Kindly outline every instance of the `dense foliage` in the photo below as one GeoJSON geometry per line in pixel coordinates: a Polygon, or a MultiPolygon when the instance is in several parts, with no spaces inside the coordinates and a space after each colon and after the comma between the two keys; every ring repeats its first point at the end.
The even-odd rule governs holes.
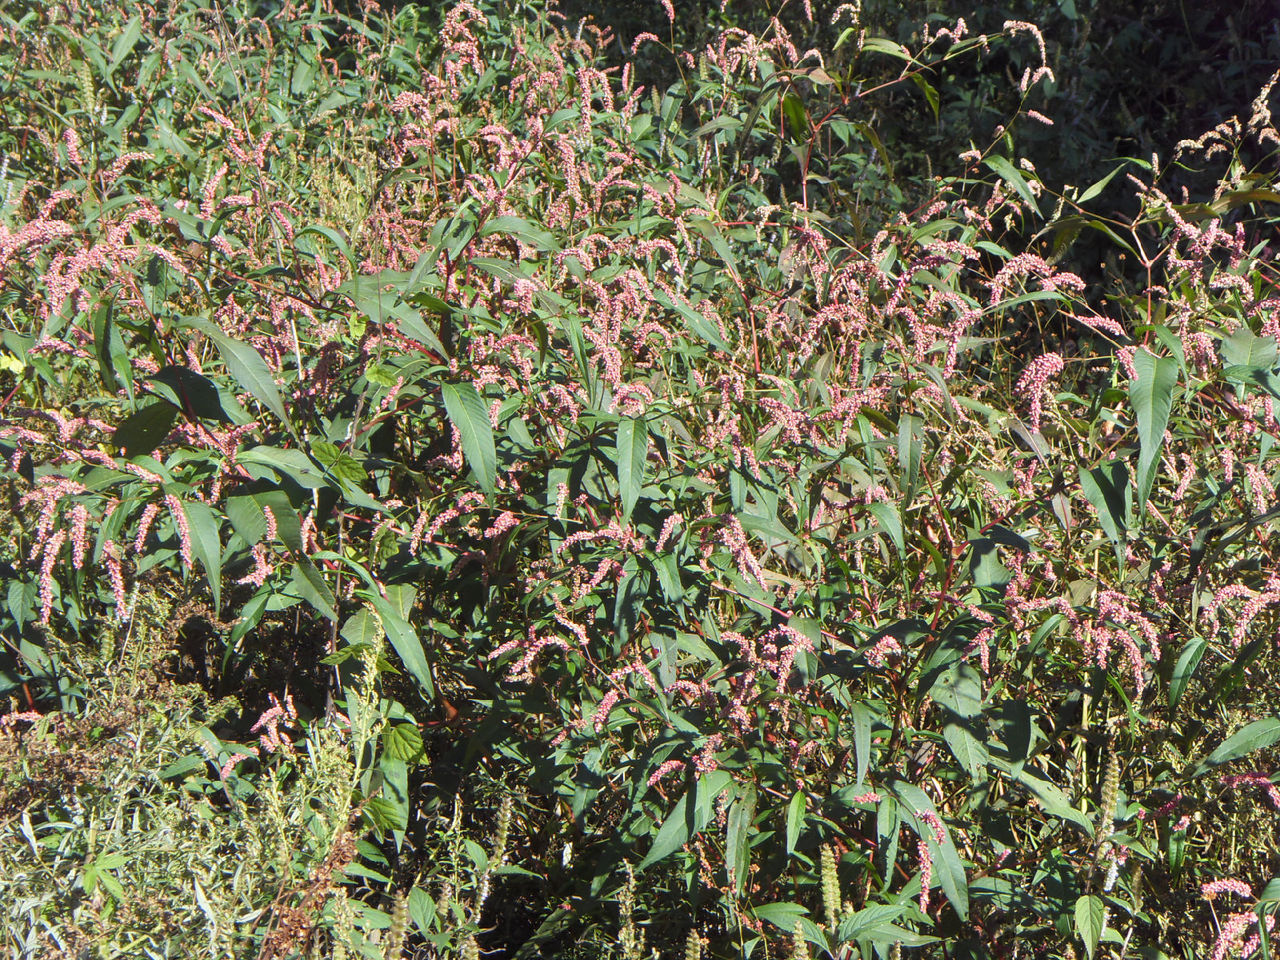
{"type": "Polygon", "coordinates": [[[630,38],[626,56],[671,57],[677,81],[646,90],[607,32],[529,3],[458,3],[445,11],[171,5],[135,11],[73,2],[4,8],[1,259],[0,449],[11,523],[0,554],[0,674],[11,708],[0,720],[0,929],[16,956],[459,956],[1204,957],[1270,955],[1276,808],[1277,458],[1280,334],[1270,236],[1276,148],[1269,83],[1247,111],[1160,159],[1114,160],[1081,187],[1047,182],[1017,144],[1058,129],[1036,92],[1063,79],[1034,23],[929,24],[908,48],[843,4],[828,48],[807,48],[776,19],[754,34],[730,25],[701,50],[653,33],[630,38]],[[909,92],[950,127],[966,66],[996,55],[1025,65],[999,128],[911,173],[894,170],[894,120],[866,107],[874,91],[909,92]],[[1062,265],[1088,236],[1127,266],[1113,286],[1093,287],[1062,265]],[[1213,175],[1204,197],[1170,196],[1168,168],[1213,175]],[[1136,214],[1098,206],[1122,186],[1136,214]]]}

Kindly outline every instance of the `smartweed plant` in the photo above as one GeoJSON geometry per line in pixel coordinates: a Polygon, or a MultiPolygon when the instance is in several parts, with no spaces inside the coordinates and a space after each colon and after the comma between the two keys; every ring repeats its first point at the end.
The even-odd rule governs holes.
{"type": "Polygon", "coordinates": [[[459,3],[445,8],[174,2],[166,6],[10,4],[1,15],[8,75],[0,252],[0,450],[10,512],[0,595],[5,750],[32,780],[5,788],[6,945],[19,955],[419,956],[1174,957],[1265,955],[1280,883],[1273,881],[1275,716],[1277,311],[1270,243],[1276,135],[1269,84],[1248,111],[1160,161],[1125,160],[1084,189],[1045,183],[1017,149],[1019,128],[1054,125],[1035,96],[1054,76],[1037,26],[1014,18],[987,35],[933,24],[911,49],[872,32],[855,4],[840,6],[833,49],[807,49],[776,20],[758,35],[730,27],[703,50],[676,49],[662,19],[622,48],[673,58],[679,81],[652,91],[603,59],[619,39],[537,4],[459,3]],[[1012,114],[993,137],[905,182],[878,130],[877,90],[930,92],[929,77],[1015,46],[1029,60],[1012,114]],[[1083,232],[1100,235],[1127,269],[1098,291],[1060,263],[1083,232]],[[1212,196],[1172,197],[1164,185],[1171,164],[1211,165],[1221,176],[1212,196]],[[1090,207],[1112,181],[1127,184],[1141,212],[1125,219],[1090,207]],[[144,634],[148,671],[123,670],[144,634]]]}

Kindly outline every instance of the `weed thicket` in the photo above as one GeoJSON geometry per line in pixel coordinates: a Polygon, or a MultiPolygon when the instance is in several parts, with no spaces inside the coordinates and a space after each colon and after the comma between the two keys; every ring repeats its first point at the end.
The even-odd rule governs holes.
{"type": "Polygon", "coordinates": [[[0,554],[0,674],[11,706],[0,720],[0,906],[5,947],[18,956],[158,957],[1183,957],[1263,955],[1280,891],[1273,878],[1275,715],[1277,319],[1269,231],[1275,146],[1270,84],[1248,110],[1163,159],[1118,161],[1087,186],[1048,183],[1018,148],[1023,130],[1053,131],[1036,91],[1054,77],[1038,27],[1016,19],[985,35],[934,22],[906,48],[844,6],[830,48],[805,48],[776,20],[756,34],[730,27],[704,49],[677,48],[663,19],[629,53],[669,59],[678,81],[654,91],[603,60],[616,38],[537,4],[459,3],[446,9],[174,3],[132,12],[105,4],[11,5],[0,13],[5,74],[0,272],[0,450],[10,523],[0,554]],[[873,90],[916,96],[940,119],[935,82],[1010,49],[1027,65],[1000,129],[919,177],[895,168],[873,90]],[[1128,281],[1096,290],[1061,264],[1086,234],[1131,266],[1128,281]],[[1217,185],[1203,197],[1168,195],[1165,167],[1212,169],[1217,185]],[[1136,216],[1095,209],[1117,183],[1132,194],[1136,216]]]}

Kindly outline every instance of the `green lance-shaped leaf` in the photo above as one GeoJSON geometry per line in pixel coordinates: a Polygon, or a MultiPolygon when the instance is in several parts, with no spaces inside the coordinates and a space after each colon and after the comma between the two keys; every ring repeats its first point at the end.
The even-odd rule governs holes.
{"type": "Polygon", "coordinates": [[[293,432],[292,425],[273,375],[260,353],[250,344],[231,339],[214,324],[201,320],[187,322],[205,333],[216,345],[231,376],[293,432]]]}
{"type": "Polygon", "coordinates": [[[852,705],[851,710],[854,727],[854,737],[856,768],[856,785],[861,786],[865,781],[870,758],[872,725],[873,718],[871,710],[865,703],[857,702],[852,705]]]}
{"type": "Polygon", "coordinates": [[[869,510],[878,521],[880,529],[888,535],[902,557],[905,553],[905,540],[901,517],[891,504],[883,502],[876,502],[869,505],[869,510]]]}
{"type": "Polygon", "coordinates": [[[1023,174],[1004,157],[994,156],[983,159],[983,163],[1012,186],[1029,206],[1039,214],[1039,209],[1035,193],[1029,185],[1023,174]]]}
{"type": "Polygon", "coordinates": [[[122,421],[113,433],[113,442],[122,449],[126,458],[153,452],[169,433],[179,411],[168,401],[159,401],[142,408],[122,421]]]}
{"type": "Polygon", "coordinates": [[[447,415],[459,433],[464,456],[474,472],[481,487],[487,494],[495,491],[496,464],[496,450],[492,426],[483,400],[474,386],[469,383],[456,384],[446,383],[441,386],[447,415]]]}
{"type": "Polygon", "coordinates": [[[181,505],[186,515],[193,553],[203,566],[211,589],[215,616],[220,612],[221,578],[221,549],[218,520],[209,506],[200,502],[186,502],[181,505]]]}
{"type": "Polygon", "coordinates": [[[1082,491],[1095,508],[1104,531],[1113,542],[1118,562],[1123,568],[1130,506],[1129,473],[1127,466],[1122,461],[1112,461],[1091,470],[1080,470],[1079,477],[1082,491]]]}
{"type": "Polygon", "coordinates": [[[788,805],[786,820],[786,851],[789,856],[794,853],[795,847],[804,823],[806,811],[806,797],[803,790],[799,790],[793,796],[788,805]]]}
{"type": "Polygon", "coordinates": [[[923,422],[914,416],[906,415],[901,418],[898,427],[898,456],[901,473],[900,486],[904,494],[903,499],[904,509],[913,497],[923,453],[922,437],[923,433],[923,422]]]}
{"type": "Polygon", "coordinates": [[[692,826],[688,821],[688,809],[691,790],[685,794],[676,804],[659,829],[649,853],[639,864],[639,869],[643,869],[653,862],[659,861],[682,847],[691,838],[692,826]]]}
{"type": "Polygon", "coordinates": [[[989,751],[984,743],[979,739],[964,725],[957,723],[949,723],[944,729],[944,739],[952,753],[963,768],[976,780],[980,780],[990,759],[989,751]]]}
{"type": "Polygon", "coordinates": [[[1130,384],[1130,398],[1137,416],[1140,447],[1137,475],[1138,491],[1136,506],[1140,517],[1145,515],[1145,507],[1153,482],[1171,410],[1173,389],[1178,378],[1178,364],[1173,358],[1157,358],[1146,350],[1138,349],[1134,357],[1134,365],[1137,376],[1130,384]]]}
{"type": "Polygon", "coordinates": [[[298,557],[293,566],[290,579],[290,585],[294,594],[308,603],[318,612],[327,619],[336,621],[338,617],[336,610],[337,602],[332,592],[324,581],[322,573],[308,557],[298,557]]]}
{"type": "Polygon", "coordinates": [[[1280,740],[1280,719],[1272,717],[1250,723],[1227,739],[1196,767],[1191,776],[1199,776],[1221,765],[1272,745],[1280,740]]]}
{"type": "Polygon", "coordinates": [[[750,865],[750,840],[756,804],[756,791],[754,785],[748,784],[743,789],[740,796],[733,803],[729,812],[726,833],[726,870],[730,881],[737,892],[741,895],[750,865]]]}
{"type": "Polygon", "coordinates": [[[635,869],[642,870],[676,852],[709,822],[714,812],[714,802],[731,782],[732,778],[727,771],[717,770],[698,778],[694,785],[674,806],[658,830],[649,852],[635,869]]]}
{"type": "Polygon", "coordinates": [[[371,602],[389,641],[410,674],[417,682],[429,699],[434,700],[436,692],[433,670],[420,637],[416,630],[401,614],[392,600],[372,591],[357,591],[357,595],[371,602]]]}
{"type": "Polygon", "coordinates": [[[640,495],[644,482],[649,443],[648,428],[643,421],[635,418],[625,418],[619,423],[616,440],[616,464],[624,521],[629,519],[640,495]]]}
{"type": "Polygon", "coordinates": [[[1207,648],[1207,640],[1202,637],[1192,637],[1184,646],[1177,661],[1170,679],[1168,695],[1170,711],[1175,711],[1207,648]]]}
{"type": "Polygon", "coordinates": [[[968,918],[969,898],[968,884],[963,864],[949,831],[943,823],[943,838],[941,842],[936,840],[931,826],[920,821],[915,814],[925,812],[936,814],[936,809],[931,799],[919,787],[904,781],[890,783],[890,788],[897,796],[908,822],[916,832],[928,845],[933,855],[934,875],[953,908],[963,921],[968,918]]]}

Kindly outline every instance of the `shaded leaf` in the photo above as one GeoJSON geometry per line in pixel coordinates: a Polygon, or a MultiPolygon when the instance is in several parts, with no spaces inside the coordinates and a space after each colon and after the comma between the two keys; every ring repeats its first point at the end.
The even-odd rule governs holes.
{"type": "Polygon", "coordinates": [[[178,412],[172,404],[164,400],[148,405],[122,421],[113,433],[113,441],[123,452],[126,457],[151,453],[170,432],[178,412]]]}
{"type": "Polygon", "coordinates": [[[856,785],[864,784],[870,758],[872,723],[872,713],[865,703],[858,702],[853,705],[851,710],[854,726],[854,739],[856,770],[856,785]]]}
{"type": "Polygon", "coordinates": [[[943,736],[950,750],[962,767],[977,781],[984,774],[986,765],[990,757],[986,746],[963,725],[951,722],[944,729],[943,736]]]}
{"type": "Polygon", "coordinates": [[[1082,491],[1097,511],[1100,523],[1108,537],[1112,540],[1118,561],[1123,568],[1131,498],[1128,482],[1130,472],[1125,464],[1117,459],[1088,471],[1080,470],[1079,477],[1082,491]]]}
{"type": "Polygon", "coordinates": [[[789,935],[794,931],[797,921],[808,916],[808,910],[798,904],[783,902],[777,902],[758,905],[751,908],[757,918],[772,924],[789,935]]]}
{"type": "Polygon", "coordinates": [[[227,498],[224,504],[224,510],[236,533],[251,546],[260,542],[266,535],[268,527],[266,511],[270,511],[275,522],[277,538],[294,552],[303,553],[303,545],[300,521],[287,495],[278,489],[241,494],[227,498]]]}
{"type": "Polygon", "coordinates": [[[697,778],[693,787],[678,800],[659,828],[649,852],[635,869],[642,870],[674,853],[690,840],[695,833],[705,827],[714,813],[714,801],[731,781],[731,775],[725,770],[717,770],[697,778]]]}

